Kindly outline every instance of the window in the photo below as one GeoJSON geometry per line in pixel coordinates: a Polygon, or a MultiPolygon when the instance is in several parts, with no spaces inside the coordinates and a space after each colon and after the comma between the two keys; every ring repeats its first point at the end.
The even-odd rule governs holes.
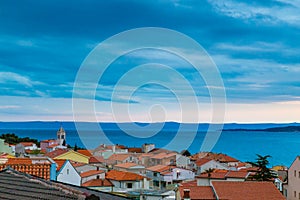
{"type": "Polygon", "coordinates": [[[294,170],[294,175],[296,178],[296,170],[294,170]]]}
{"type": "Polygon", "coordinates": [[[132,188],[133,184],[132,186],[132,183],[127,183],[127,188],[132,188]]]}
{"type": "Polygon", "coordinates": [[[64,135],[61,135],[61,139],[64,139],[64,135]]]}
{"type": "Polygon", "coordinates": [[[67,169],[67,175],[69,175],[69,169],[67,169]]]}
{"type": "Polygon", "coordinates": [[[101,176],[97,175],[96,179],[100,179],[100,177],[101,176]]]}
{"type": "Polygon", "coordinates": [[[298,178],[300,178],[300,170],[298,173],[298,178]]]}
{"type": "Polygon", "coordinates": [[[294,191],[294,197],[296,197],[296,191],[294,191]]]}

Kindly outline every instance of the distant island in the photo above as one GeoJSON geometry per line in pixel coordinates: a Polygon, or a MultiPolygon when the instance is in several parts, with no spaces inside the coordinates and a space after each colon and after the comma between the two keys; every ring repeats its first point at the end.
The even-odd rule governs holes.
{"type": "Polygon", "coordinates": [[[252,132],[254,131],[259,132],[257,131],[266,132],[300,132],[300,126],[287,126],[283,127],[276,127],[261,129],[240,129],[242,128],[234,129],[225,129],[222,131],[252,131],[252,132]]]}

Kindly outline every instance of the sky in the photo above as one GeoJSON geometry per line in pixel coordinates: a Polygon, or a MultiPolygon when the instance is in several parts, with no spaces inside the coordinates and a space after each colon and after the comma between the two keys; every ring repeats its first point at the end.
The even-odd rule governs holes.
{"type": "MultiPolygon", "coordinates": [[[[74,85],[78,71],[89,54],[98,44],[119,33],[132,29],[146,27],[156,27],[170,29],[181,33],[191,38],[200,44],[216,65],[223,82],[226,95],[226,110],[223,118],[224,122],[250,123],[273,122],[300,122],[300,2],[290,0],[269,0],[265,1],[235,0],[183,0],[149,0],[73,1],[35,1],[26,0],[22,1],[0,1],[0,121],[72,121],[74,112],[72,101],[74,85]]],[[[169,52],[155,49],[141,49],[121,56],[113,62],[99,79],[94,100],[90,96],[92,89],[87,83],[78,96],[83,106],[77,120],[110,122],[141,121],[148,122],[167,121],[190,122],[211,122],[213,117],[209,88],[211,88],[187,61],[169,52]],[[148,63],[156,63],[145,66],[139,73],[132,73],[131,79],[122,84],[117,82],[134,67],[148,63]],[[194,90],[198,104],[191,103],[190,95],[186,88],[181,86],[179,79],[189,82],[194,90]],[[85,112],[83,107],[90,103],[96,108],[94,113],[85,112]],[[150,77],[154,78],[152,83],[135,85],[150,77]],[[174,74],[165,69],[175,69],[178,74],[174,74]],[[121,84],[116,93],[116,84],[121,84]],[[195,107],[198,107],[197,113],[195,118],[195,107]]],[[[93,75],[92,71],[85,76],[93,75]]]]}

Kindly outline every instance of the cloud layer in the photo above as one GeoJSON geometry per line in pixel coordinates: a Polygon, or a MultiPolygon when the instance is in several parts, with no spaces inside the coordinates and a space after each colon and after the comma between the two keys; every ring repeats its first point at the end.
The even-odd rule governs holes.
{"type": "MultiPolygon", "coordinates": [[[[201,44],[217,65],[224,82],[229,105],[225,121],[286,121],[297,121],[299,116],[286,114],[291,110],[299,114],[300,82],[300,19],[300,4],[289,0],[250,1],[246,0],[186,1],[177,0],[171,1],[140,1],[136,0],[124,1],[113,0],[108,2],[102,1],[92,1],[88,3],[81,1],[64,2],[58,1],[37,1],[26,0],[16,4],[10,1],[1,2],[0,11],[0,94],[0,120],[72,120],[72,106],[70,105],[74,81],[81,64],[92,49],[102,41],[115,34],[129,29],[141,27],[164,27],[184,33],[201,44]],[[255,118],[254,108],[264,112],[261,118],[255,118]],[[274,117],[283,113],[288,116],[274,117]]],[[[132,96],[128,96],[127,90],[132,90],[135,82],[148,76],[155,72],[154,68],[149,68],[122,87],[122,91],[112,98],[115,83],[128,71],[139,64],[156,63],[173,67],[194,86],[198,100],[207,106],[201,107],[205,117],[199,117],[203,121],[210,121],[209,96],[208,87],[186,61],[167,52],[148,49],[125,55],[116,60],[100,81],[96,93],[98,119],[104,121],[114,121],[112,110],[106,108],[111,102],[129,104],[134,121],[160,121],[161,117],[159,113],[149,118],[149,110],[155,104],[160,104],[169,110],[164,120],[193,121],[193,119],[180,119],[180,109],[176,97],[166,88],[153,84],[149,84],[139,88],[132,96]]],[[[167,73],[157,73],[157,76],[165,77],[165,81],[179,87],[177,79],[167,73]]],[[[88,82],[81,93],[83,98],[93,92],[88,82]]],[[[125,113],[119,113],[121,119],[128,120],[125,113]]],[[[82,120],[91,118],[85,115],[82,120]]],[[[188,96],[184,103],[188,103],[188,96]]]]}

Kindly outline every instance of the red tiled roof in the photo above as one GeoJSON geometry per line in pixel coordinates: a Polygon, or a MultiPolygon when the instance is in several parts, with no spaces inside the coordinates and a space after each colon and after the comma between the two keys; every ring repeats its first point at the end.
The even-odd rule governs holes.
{"type": "Polygon", "coordinates": [[[101,170],[89,170],[91,171],[84,172],[79,175],[82,177],[82,178],[91,176],[101,174],[105,172],[101,170]]]}
{"type": "Polygon", "coordinates": [[[32,164],[32,160],[29,158],[9,158],[5,164],[8,165],[15,165],[17,164],[22,165],[20,164],[25,165],[30,165],[32,164]]]}
{"type": "Polygon", "coordinates": [[[189,181],[180,183],[180,186],[185,187],[193,186],[197,186],[197,180],[192,180],[194,181],[189,181]]]}
{"type": "Polygon", "coordinates": [[[157,172],[171,171],[169,170],[175,167],[172,166],[160,165],[159,165],[154,165],[156,166],[148,167],[146,170],[157,172]]]}
{"type": "Polygon", "coordinates": [[[42,140],[41,143],[46,143],[55,142],[57,141],[53,139],[49,139],[47,140],[42,140]]]}
{"type": "Polygon", "coordinates": [[[67,152],[69,151],[66,149],[57,149],[55,150],[45,154],[46,157],[54,158],[67,152]]]}
{"type": "Polygon", "coordinates": [[[198,166],[201,166],[209,162],[210,160],[211,162],[211,159],[205,158],[201,158],[199,159],[194,163],[198,166]]]}
{"type": "Polygon", "coordinates": [[[249,173],[246,171],[247,172],[243,171],[231,171],[225,176],[228,178],[247,178],[247,177],[249,173]]]}
{"type": "Polygon", "coordinates": [[[176,156],[176,153],[167,153],[161,152],[163,153],[156,154],[150,158],[155,159],[161,159],[168,158],[174,156],[176,156]]]}
{"type": "Polygon", "coordinates": [[[127,159],[130,155],[128,154],[115,154],[111,155],[108,159],[108,160],[123,161],[127,159]]]}
{"type": "Polygon", "coordinates": [[[192,200],[215,200],[216,198],[212,189],[210,186],[190,186],[186,187],[184,186],[180,186],[179,189],[181,198],[183,199],[184,190],[187,189],[191,192],[189,192],[190,198],[192,200]]]}
{"type": "Polygon", "coordinates": [[[36,164],[32,164],[32,160],[28,158],[10,158],[7,163],[3,164],[0,165],[0,171],[4,169],[8,166],[17,171],[25,173],[42,178],[48,180],[50,180],[50,168],[51,164],[50,163],[36,164]]]}
{"type": "Polygon", "coordinates": [[[142,148],[138,148],[132,147],[130,148],[128,148],[128,152],[135,153],[142,153],[142,151],[143,153],[142,148]]]}
{"type": "Polygon", "coordinates": [[[78,162],[72,161],[70,161],[73,167],[78,167],[83,166],[88,164],[85,163],[78,162]]]}
{"type": "Polygon", "coordinates": [[[20,142],[20,144],[21,144],[25,147],[32,146],[36,143],[30,142],[20,142]]]}
{"type": "Polygon", "coordinates": [[[129,172],[118,171],[116,170],[112,170],[106,173],[106,178],[111,180],[122,181],[131,181],[142,180],[146,177],[133,173],[129,172]]]}
{"type": "Polygon", "coordinates": [[[58,144],[53,144],[51,145],[50,145],[46,148],[52,148],[60,145],[58,144]]]}
{"type": "Polygon", "coordinates": [[[242,178],[246,179],[249,173],[246,171],[236,171],[220,170],[214,170],[214,171],[210,173],[210,177],[209,178],[209,173],[204,172],[200,174],[197,178],[205,178],[218,179],[235,178],[242,178]]]}
{"type": "Polygon", "coordinates": [[[82,184],[82,186],[87,187],[109,187],[114,186],[111,182],[110,180],[106,179],[93,179],[91,180],[86,182],[82,184]]]}
{"type": "Polygon", "coordinates": [[[93,163],[103,163],[104,162],[104,158],[101,156],[93,156],[89,158],[89,162],[90,164],[93,163]]]}
{"type": "Polygon", "coordinates": [[[128,162],[129,163],[123,163],[115,165],[115,167],[126,168],[127,169],[135,166],[139,166],[137,164],[128,162]]]}
{"type": "Polygon", "coordinates": [[[77,150],[77,152],[87,156],[90,157],[92,157],[93,156],[91,151],[89,150],[84,149],[82,150],[77,150]]]}
{"type": "Polygon", "coordinates": [[[57,165],[56,171],[59,171],[65,162],[67,160],[63,159],[53,159],[54,161],[57,165]]]}
{"type": "Polygon", "coordinates": [[[254,200],[258,199],[273,200],[285,200],[285,199],[278,189],[275,186],[272,182],[263,182],[249,181],[245,182],[225,181],[214,181],[213,180],[212,185],[219,199],[236,200],[254,200]]]}

